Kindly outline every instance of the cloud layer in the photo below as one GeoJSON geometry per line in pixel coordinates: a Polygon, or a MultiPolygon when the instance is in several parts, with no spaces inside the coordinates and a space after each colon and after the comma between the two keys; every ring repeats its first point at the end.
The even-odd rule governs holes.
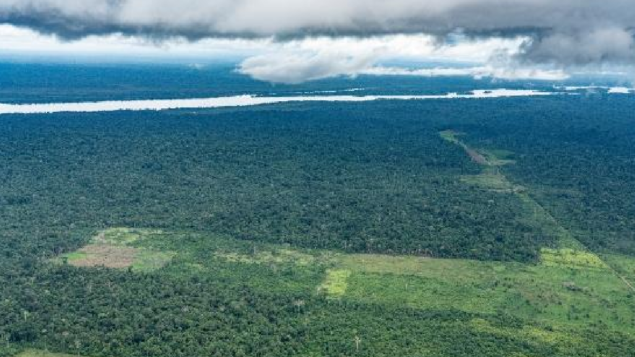
{"type": "Polygon", "coordinates": [[[635,8],[631,0],[600,1],[594,0],[409,0],[306,0],[302,1],[278,0],[25,0],[1,0],[0,15],[3,21],[19,23],[69,36],[81,36],[114,31],[156,34],[176,34],[186,36],[258,36],[312,34],[354,34],[361,35],[409,32],[446,33],[462,28],[469,32],[514,31],[525,31],[529,29],[580,28],[609,24],[622,28],[635,26],[635,8]]]}
{"type": "Polygon", "coordinates": [[[296,84],[306,81],[342,76],[354,77],[358,75],[390,75],[427,77],[442,76],[470,76],[479,78],[561,80],[567,77],[562,70],[546,70],[527,66],[517,67],[513,59],[525,39],[521,37],[504,39],[499,38],[477,39],[461,38],[465,36],[454,36],[454,43],[436,41],[434,37],[427,35],[387,35],[367,38],[342,37],[338,38],[321,37],[270,44],[270,50],[247,59],[240,64],[239,71],[256,79],[276,83],[296,84]],[[396,61],[420,61],[423,60],[444,63],[446,67],[417,69],[384,65],[396,61]],[[487,62],[497,62],[496,65],[481,65],[487,62]],[[451,62],[459,62],[452,67],[447,67],[451,62]]]}
{"type": "MultiPolygon", "coordinates": [[[[580,66],[612,64],[631,65],[635,62],[635,7],[632,0],[369,0],[97,0],[0,0],[0,22],[29,28],[66,39],[77,39],[92,35],[121,34],[125,36],[140,36],[154,40],[178,37],[194,40],[206,38],[274,38],[281,41],[324,36],[337,37],[378,37],[402,34],[428,34],[442,41],[452,41],[450,34],[462,33],[468,38],[525,38],[520,51],[514,55],[518,63],[563,66],[580,66]]],[[[286,82],[326,77],[329,73],[353,74],[373,60],[374,54],[345,56],[316,52],[285,56],[292,69],[304,73],[296,79],[284,78],[286,82]],[[310,69],[302,62],[312,64],[310,69]]],[[[257,57],[244,64],[256,78],[264,76],[259,73],[271,72],[276,62],[257,57]]]]}

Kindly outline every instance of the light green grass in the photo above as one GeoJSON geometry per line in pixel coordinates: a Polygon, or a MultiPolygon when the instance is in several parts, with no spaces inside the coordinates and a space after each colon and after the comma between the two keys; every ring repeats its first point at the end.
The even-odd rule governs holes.
{"type": "Polygon", "coordinates": [[[266,291],[286,293],[293,292],[314,293],[321,282],[326,268],[332,264],[333,257],[336,253],[320,250],[294,249],[287,245],[278,245],[233,239],[226,236],[207,233],[184,231],[166,231],[147,229],[114,228],[100,232],[92,238],[89,245],[80,249],[85,250],[69,253],[52,260],[59,264],[66,259],[68,263],[79,267],[109,265],[103,264],[104,256],[94,256],[92,252],[102,253],[98,247],[123,247],[134,252],[132,263],[123,267],[112,264],[113,268],[131,269],[132,272],[143,273],[164,274],[179,277],[201,276],[205,278],[225,279],[266,291]],[[91,259],[96,263],[92,266],[81,259],[91,259]],[[69,257],[78,259],[71,261],[69,257]]]}
{"type": "MultiPolygon", "coordinates": [[[[356,301],[437,310],[458,310],[473,313],[493,313],[503,312],[526,320],[557,327],[578,328],[594,325],[621,330],[628,329],[635,332],[635,302],[628,289],[612,270],[598,262],[598,258],[589,253],[568,252],[562,255],[549,251],[545,262],[538,265],[408,257],[396,257],[376,255],[343,255],[339,257],[338,269],[350,272],[346,280],[346,288],[344,294],[337,290],[338,296],[356,301]]],[[[337,280],[328,274],[327,280],[337,280]]]]}
{"type": "Polygon", "coordinates": [[[87,257],[87,254],[82,252],[70,252],[72,253],[64,254],[63,257],[65,258],[70,262],[79,260],[84,259],[87,257]]]}
{"type": "Polygon", "coordinates": [[[80,261],[87,258],[88,254],[78,251],[74,251],[76,252],[65,253],[67,254],[62,254],[61,256],[53,258],[51,261],[56,264],[64,264],[68,263],[72,264],[75,262],[80,261]]]}
{"type": "Polygon", "coordinates": [[[541,345],[563,346],[570,345],[579,345],[585,342],[579,335],[573,334],[566,331],[554,329],[547,329],[534,326],[525,325],[520,328],[512,328],[508,327],[494,326],[486,320],[477,318],[472,320],[470,324],[473,330],[477,332],[490,334],[505,339],[516,339],[521,338],[522,340],[537,343],[541,345]]]}
{"type": "Polygon", "coordinates": [[[344,296],[346,292],[348,285],[348,279],[351,275],[351,271],[346,269],[329,269],[326,273],[326,278],[318,290],[325,292],[329,297],[338,298],[344,296]]]}
{"type": "Polygon", "coordinates": [[[600,257],[592,253],[567,248],[561,249],[555,249],[543,248],[541,251],[541,263],[546,266],[553,266],[586,269],[610,269],[600,257]]]}

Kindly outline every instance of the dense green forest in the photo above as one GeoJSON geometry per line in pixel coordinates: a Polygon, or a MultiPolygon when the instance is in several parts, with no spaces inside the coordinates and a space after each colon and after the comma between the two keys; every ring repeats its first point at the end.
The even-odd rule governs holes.
{"type": "Polygon", "coordinates": [[[13,226],[29,218],[26,229],[41,224],[46,231],[56,227],[106,228],[116,226],[156,228],[188,228],[228,234],[236,238],[291,244],[313,248],[329,248],[355,252],[379,252],[505,260],[534,260],[539,247],[553,243],[540,230],[516,219],[522,208],[513,198],[465,186],[458,178],[462,175],[477,174],[480,169],[461,149],[445,143],[438,133],[439,123],[416,109],[386,103],[382,105],[356,105],[319,107],[277,106],[264,109],[220,112],[129,113],[4,118],[2,151],[4,216],[13,226]]]}
{"type": "Polygon", "coordinates": [[[0,116],[0,356],[15,356],[26,348],[89,356],[623,356],[635,355],[635,292],[622,282],[635,281],[635,143],[635,100],[625,96],[593,97],[559,97],[547,98],[320,104],[305,103],[222,110],[0,116]],[[100,233],[117,226],[157,232],[126,243],[115,252],[163,252],[169,260],[149,270],[78,266],[92,244],[107,242],[100,233]],[[455,143],[442,133],[458,133],[455,143]],[[373,264],[362,259],[378,256],[373,264]],[[488,160],[474,160],[475,153],[488,160]]]}

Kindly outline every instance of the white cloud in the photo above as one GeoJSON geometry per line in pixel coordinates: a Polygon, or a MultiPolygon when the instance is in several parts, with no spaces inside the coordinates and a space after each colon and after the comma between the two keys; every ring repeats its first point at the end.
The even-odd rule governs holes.
{"type": "Polygon", "coordinates": [[[477,78],[489,77],[501,79],[517,79],[562,80],[568,77],[562,69],[543,69],[532,66],[519,66],[511,58],[517,54],[526,38],[503,38],[469,39],[459,35],[454,43],[439,43],[434,37],[425,35],[388,35],[360,39],[349,37],[336,38],[322,37],[297,40],[273,45],[273,50],[245,60],[241,63],[239,71],[256,79],[270,82],[295,84],[306,81],[342,76],[373,75],[442,76],[471,76],[477,78]],[[393,60],[435,61],[452,63],[460,61],[479,64],[466,67],[450,67],[426,69],[411,69],[399,67],[387,67],[380,64],[393,60]]]}
{"type": "Polygon", "coordinates": [[[275,54],[263,56],[257,56],[249,58],[241,63],[239,71],[244,74],[248,75],[255,79],[277,83],[295,84],[308,81],[340,76],[355,76],[360,73],[360,69],[369,67],[374,62],[374,57],[371,53],[365,56],[350,56],[333,53],[325,53],[321,54],[275,54]]]}

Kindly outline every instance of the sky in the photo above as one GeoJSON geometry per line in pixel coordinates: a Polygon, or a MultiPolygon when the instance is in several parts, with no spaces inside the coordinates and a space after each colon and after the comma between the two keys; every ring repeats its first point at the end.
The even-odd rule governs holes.
{"type": "Polygon", "coordinates": [[[0,52],[82,55],[144,56],[209,60],[228,58],[238,59],[237,71],[259,80],[282,83],[296,83],[338,76],[379,75],[447,76],[463,75],[509,79],[563,80],[576,73],[619,73],[630,79],[635,77],[635,7],[631,0],[276,0],[0,0],[0,52]],[[435,66],[403,66],[398,63],[427,63],[442,64],[435,66]]]}

